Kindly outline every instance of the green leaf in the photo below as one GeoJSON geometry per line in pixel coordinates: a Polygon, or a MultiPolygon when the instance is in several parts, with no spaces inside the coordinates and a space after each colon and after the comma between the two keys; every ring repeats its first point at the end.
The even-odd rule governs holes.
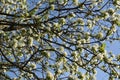
{"type": "Polygon", "coordinates": [[[120,27],[120,21],[115,22],[118,24],[116,25],[120,27]]]}
{"type": "Polygon", "coordinates": [[[104,48],[106,47],[106,43],[104,43],[100,46],[104,48]]]}
{"type": "Polygon", "coordinates": [[[102,45],[101,43],[101,45],[98,49],[100,50],[97,50],[101,53],[104,53],[106,45],[104,42],[102,45]]]}

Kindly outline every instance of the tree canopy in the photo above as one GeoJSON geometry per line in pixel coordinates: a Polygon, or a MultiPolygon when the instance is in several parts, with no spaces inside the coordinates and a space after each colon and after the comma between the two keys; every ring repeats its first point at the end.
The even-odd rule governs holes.
{"type": "Polygon", "coordinates": [[[7,80],[64,80],[62,79],[69,80],[95,80],[97,79],[96,75],[101,71],[108,76],[108,80],[116,80],[120,79],[120,53],[115,54],[110,50],[106,47],[111,43],[117,41],[119,44],[120,38],[120,0],[0,0],[0,79],[7,80]]]}

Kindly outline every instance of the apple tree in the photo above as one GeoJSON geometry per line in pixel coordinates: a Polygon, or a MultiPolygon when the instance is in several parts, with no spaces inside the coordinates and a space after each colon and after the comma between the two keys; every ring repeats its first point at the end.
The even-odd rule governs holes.
{"type": "Polygon", "coordinates": [[[120,79],[120,53],[115,54],[115,53],[106,47],[113,42],[117,42],[119,45],[120,37],[120,0],[0,0],[0,79],[5,80],[65,80],[97,80],[98,77],[95,76],[99,74],[99,70],[103,72],[103,75],[107,73],[107,80],[116,80],[120,79]]]}

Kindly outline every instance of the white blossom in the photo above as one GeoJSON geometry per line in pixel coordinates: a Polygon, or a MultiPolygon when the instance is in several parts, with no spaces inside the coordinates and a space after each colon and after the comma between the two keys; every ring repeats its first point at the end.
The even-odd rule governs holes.
{"type": "Polygon", "coordinates": [[[28,45],[31,46],[33,45],[33,37],[28,37],[28,45]]]}
{"type": "Polygon", "coordinates": [[[63,52],[63,54],[66,58],[67,55],[67,52],[63,52]]]}
{"type": "Polygon", "coordinates": [[[13,46],[15,49],[18,45],[18,42],[15,38],[13,41],[13,46]]]}
{"type": "Polygon", "coordinates": [[[54,78],[53,74],[49,71],[47,71],[46,78],[48,80],[54,80],[54,78]]]}
{"type": "Polygon", "coordinates": [[[60,46],[59,50],[62,52],[64,51],[64,47],[60,46]]]}
{"type": "Polygon", "coordinates": [[[79,0],[73,0],[73,3],[77,6],[79,4],[79,0]]]}

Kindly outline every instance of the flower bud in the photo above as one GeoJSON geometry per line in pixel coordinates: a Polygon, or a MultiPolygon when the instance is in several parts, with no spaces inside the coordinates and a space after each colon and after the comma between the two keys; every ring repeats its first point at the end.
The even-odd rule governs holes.
{"type": "Polygon", "coordinates": [[[55,5],[53,4],[51,4],[51,8],[49,9],[54,10],[55,9],[55,5]]]}

